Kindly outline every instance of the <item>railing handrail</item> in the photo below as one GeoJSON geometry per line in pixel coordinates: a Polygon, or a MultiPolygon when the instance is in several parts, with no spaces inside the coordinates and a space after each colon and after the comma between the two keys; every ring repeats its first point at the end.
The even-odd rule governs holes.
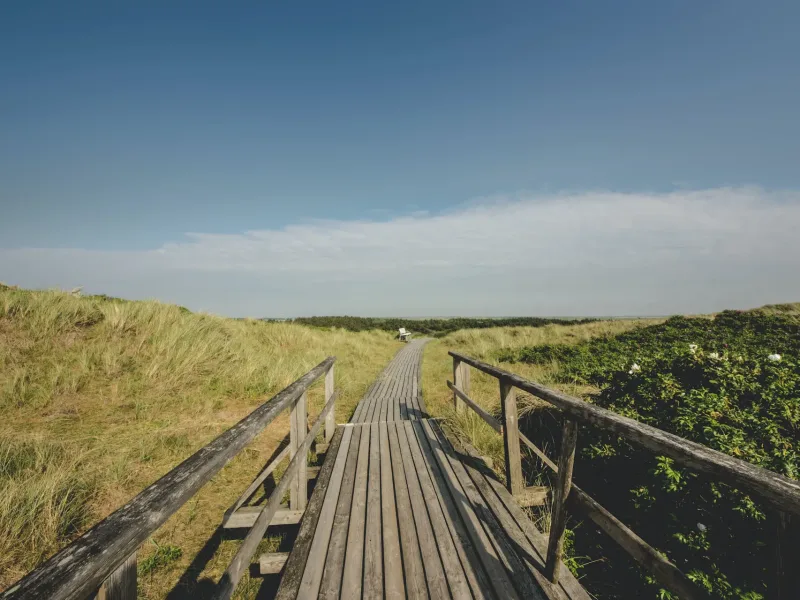
{"type": "Polygon", "coordinates": [[[294,404],[317,379],[328,372],[336,359],[330,356],[273,397],[140,493],[130,501],[13,585],[0,596],[3,600],[84,598],[95,592],[107,577],[136,551],[138,547],[268,425],[281,412],[294,404]]]}
{"type": "Polygon", "coordinates": [[[673,459],[678,463],[709,475],[743,489],[764,499],[781,510],[800,515],[800,482],[659,429],[525,379],[515,374],[451,350],[450,356],[549,403],[576,420],[619,435],[636,444],[673,459]]]}

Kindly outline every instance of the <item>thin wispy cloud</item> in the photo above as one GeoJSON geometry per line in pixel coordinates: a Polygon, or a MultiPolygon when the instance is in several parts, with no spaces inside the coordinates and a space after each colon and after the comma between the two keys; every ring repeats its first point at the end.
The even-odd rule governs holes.
{"type": "Polygon", "coordinates": [[[313,221],[276,229],[258,229],[238,234],[188,233],[184,239],[149,251],[131,252],[73,249],[0,249],[0,279],[30,287],[81,286],[88,290],[131,297],[154,297],[227,314],[276,315],[348,313],[355,314],[646,314],[699,311],[800,298],[800,282],[795,275],[800,264],[800,191],[766,191],[759,188],[718,188],[660,194],[593,192],[571,194],[498,196],[470,202],[444,214],[415,213],[387,220],[313,221]]]}

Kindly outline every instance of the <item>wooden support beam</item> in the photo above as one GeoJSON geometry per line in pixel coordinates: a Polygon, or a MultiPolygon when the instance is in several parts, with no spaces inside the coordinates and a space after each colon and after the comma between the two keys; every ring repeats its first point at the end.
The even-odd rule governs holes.
{"type": "MultiPolygon", "coordinates": [[[[325,425],[325,443],[329,444],[335,432],[336,424],[335,405],[334,409],[329,412],[326,418],[325,425]]],[[[325,377],[325,405],[334,396],[334,365],[332,364],[325,377]]]]}
{"type": "Polygon", "coordinates": [[[100,588],[96,596],[96,600],[137,600],[137,556],[135,552],[127,558],[105,581],[100,588]]]}
{"type": "MultiPolygon", "coordinates": [[[[264,507],[262,506],[249,506],[247,507],[242,507],[225,518],[222,525],[224,529],[248,529],[253,526],[264,507]]],[[[286,508],[278,508],[269,524],[269,526],[277,526],[294,525],[301,522],[304,512],[293,510],[286,508]]]]}
{"type": "MultiPolygon", "coordinates": [[[[263,507],[256,520],[221,579],[213,596],[214,600],[226,600],[231,597],[250,561],[280,505],[281,499],[291,485],[296,485],[298,472],[301,466],[307,464],[307,454],[314,439],[319,432],[328,413],[333,407],[335,400],[335,394],[323,409],[303,442],[296,450],[295,455],[277,485],[267,504],[263,507]]],[[[306,484],[306,479],[301,480],[306,484]]]]}
{"type": "Polygon", "coordinates": [[[500,382],[500,395],[504,426],[504,447],[506,474],[506,482],[509,492],[514,495],[522,491],[524,484],[521,463],[520,443],[518,427],[518,419],[515,390],[511,383],[501,378],[500,382]]]}
{"type": "Polygon", "coordinates": [[[577,438],[577,422],[567,418],[564,423],[558,466],[558,475],[553,497],[553,504],[545,569],[545,574],[553,584],[557,584],[563,550],[563,542],[566,523],[566,502],[572,486],[572,475],[577,438]]]}
{"type": "MultiPolygon", "coordinates": [[[[304,447],[304,442],[307,435],[307,393],[303,392],[291,411],[290,430],[290,458],[294,459],[295,455],[304,447]]],[[[307,456],[304,456],[299,465],[294,479],[290,488],[290,509],[304,511],[307,503],[307,456]]]]}
{"type": "Polygon", "coordinates": [[[275,459],[270,462],[254,480],[237,500],[231,508],[227,511],[226,515],[234,512],[238,509],[253,496],[269,475],[271,475],[280,463],[290,455],[290,447],[287,445],[278,455],[275,459]]]}
{"type": "Polygon", "coordinates": [[[547,486],[526,486],[515,498],[518,504],[523,507],[542,506],[546,504],[550,490],[547,486]]]}
{"type": "Polygon", "coordinates": [[[454,386],[461,390],[463,394],[459,395],[454,388],[454,408],[458,414],[462,414],[464,410],[463,396],[468,396],[470,392],[470,373],[468,365],[455,358],[453,360],[453,376],[454,386]]]}
{"type": "Polygon", "coordinates": [[[259,573],[262,575],[266,575],[277,574],[281,572],[288,559],[289,553],[285,552],[263,553],[259,558],[259,573]]]}

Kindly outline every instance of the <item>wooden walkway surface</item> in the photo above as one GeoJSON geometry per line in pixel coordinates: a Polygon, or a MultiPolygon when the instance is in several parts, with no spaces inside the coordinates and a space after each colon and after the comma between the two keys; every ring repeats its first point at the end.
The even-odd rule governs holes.
{"type": "Polygon", "coordinates": [[[588,600],[589,596],[563,566],[559,585],[554,587],[542,575],[548,538],[537,530],[505,488],[483,464],[463,455],[451,444],[435,419],[428,419],[420,391],[420,362],[425,340],[411,342],[402,349],[360,402],[350,423],[338,427],[300,527],[295,545],[286,563],[277,597],[282,599],[301,598],[349,599],[364,598],[506,599],[549,598],[588,600]]]}

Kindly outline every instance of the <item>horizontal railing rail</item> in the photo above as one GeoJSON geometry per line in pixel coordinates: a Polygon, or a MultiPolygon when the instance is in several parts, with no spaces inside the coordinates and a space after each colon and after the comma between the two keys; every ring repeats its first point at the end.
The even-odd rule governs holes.
{"type": "MultiPolygon", "coordinates": [[[[104,582],[126,579],[120,569],[133,567],[133,592],[131,597],[129,581],[124,584],[128,592],[123,596],[135,598],[135,554],[140,545],[162,525],[202,487],[284,410],[295,407],[311,385],[322,376],[326,375],[326,405],[317,421],[314,432],[319,430],[324,419],[326,431],[332,434],[334,426],[332,409],[334,402],[332,368],[336,357],[329,357],[319,364],[144,490],[130,501],[13,585],[0,596],[1,600],[64,600],[68,599],[83,600],[96,592],[104,582]]],[[[300,441],[295,449],[289,471],[306,473],[303,467],[312,436],[305,437],[305,423],[300,441]]],[[[281,485],[287,487],[291,478],[287,476],[281,485]]],[[[272,510],[274,502],[269,501],[267,512],[272,510]]],[[[270,518],[262,513],[260,522],[270,518]]],[[[222,587],[229,589],[228,579],[222,587]]]]}
{"type": "MultiPolygon", "coordinates": [[[[783,522],[785,513],[800,515],[800,482],[754,465],[551,389],[479,360],[452,351],[454,382],[446,382],[454,394],[454,403],[458,413],[467,405],[504,438],[507,486],[512,494],[520,494],[524,486],[521,476],[520,441],[530,448],[543,463],[558,475],[554,490],[546,573],[553,583],[557,582],[558,564],[561,560],[567,503],[585,514],[659,581],[667,589],[684,599],[705,598],[705,594],[659,551],[651,546],[572,482],[572,467],[576,445],[578,423],[590,425],[615,433],[640,446],[674,459],[677,463],[708,474],[765,500],[779,511],[783,522]],[[527,392],[562,411],[565,417],[562,445],[557,464],[518,430],[514,388],[527,392]],[[470,379],[468,365],[499,379],[503,422],[494,417],[469,396],[470,379]]],[[[779,585],[782,598],[791,598],[793,592],[779,585]]]]}

